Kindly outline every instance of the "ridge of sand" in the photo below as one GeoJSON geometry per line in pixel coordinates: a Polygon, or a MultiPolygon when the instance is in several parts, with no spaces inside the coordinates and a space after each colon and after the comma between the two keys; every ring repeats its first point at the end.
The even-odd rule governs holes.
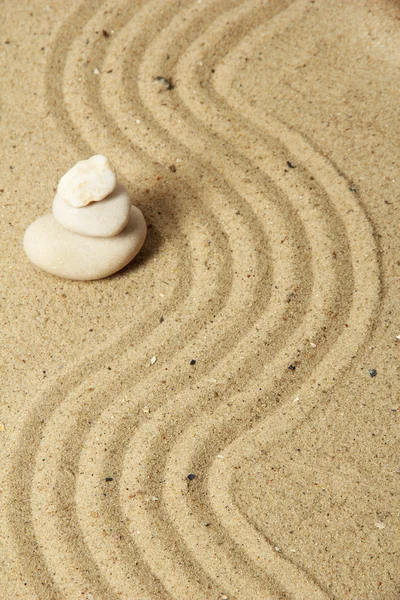
{"type": "MultiPolygon", "coordinates": [[[[72,145],[76,159],[99,152],[109,156],[153,228],[141,259],[121,274],[101,284],[64,284],[67,299],[96,314],[105,337],[73,354],[64,371],[38,387],[36,395],[27,400],[9,444],[8,472],[10,484],[5,492],[7,552],[12,567],[4,583],[16,599],[215,599],[225,593],[231,600],[365,598],[396,598],[396,549],[391,538],[361,538],[361,530],[352,530],[354,513],[369,519],[376,506],[378,524],[387,518],[391,484],[376,470],[372,478],[361,458],[340,464],[334,472],[327,456],[321,473],[310,440],[324,436],[318,425],[352,385],[362,357],[381,339],[379,318],[385,306],[385,286],[377,233],[360,186],[313,138],[258,102],[262,94],[253,83],[248,98],[238,82],[254,77],[243,71],[262,43],[285,43],[294,29],[318,24],[317,10],[327,17],[341,8],[339,2],[270,2],[229,0],[194,2],[78,2],[69,15],[59,7],[62,19],[45,60],[44,93],[55,131],[72,145]],[[322,514],[327,508],[342,518],[342,528],[359,557],[347,555],[342,575],[336,568],[345,541],[325,536],[322,514]],[[289,542],[278,511],[297,522],[296,503],[307,515],[309,543],[305,552],[296,533],[289,542]],[[103,303],[128,319],[124,327],[109,325],[96,298],[108,289],[112,299],[103,303]],[[318,514],[308,515],[316,496],[307,492],[317,475],[325,487],[332,485],[332,503],[318,496],[318,514]],[[307,447],[309,462],[304,464],[293,449],[288,459],[287,448],[307,447]],[[153,79],[159,75],[172,82],[172,89],[163,91],[153,79]],[[121,302],[134,284],[133,308],[121,302]],[[277,468],[283,472],[281,487],[269,474],[277,468]],[[19,584],[18,571],[30,585],[19,584]],[[269,506],[276,519],[268,523],[269,506]],[[351,499],[351,483],[359,493],[351,499]],[[336,489],[347,490],[344,501],[336,489]]],[[[55,281],[26,267],[26,275],[36,294],[55,281]]],[[[362,3],[354,2],[354,13],[364,15],[362,3]]],[[[316,50],[304,44],[306,59],[316,50]]],[[[55,322],[45,335],[58,331],[55,322]]],[[[61,301],[54,288],[53,303],[61,301]]],[[[385,532],[371,523],[372,532],[385,532]]],[[[67,333],[58,334],[66,345],[67,333]]]]}

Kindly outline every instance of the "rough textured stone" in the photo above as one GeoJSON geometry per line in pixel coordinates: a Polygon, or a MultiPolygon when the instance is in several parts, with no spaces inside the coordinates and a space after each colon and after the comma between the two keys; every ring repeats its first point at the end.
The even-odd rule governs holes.
{"type": "Polygon", "coordinates": [[[52,214],[41,217],[29,226],[25,233],[24,240],[24,249],[31,262],[40,268],[50,273],[64,278],[78,280],[92,280],[106,277],[118,271],[128,264],[139,251],[143,244],[146,236],[146,226],[144,218],[140,210],[132,206],[130,210],[130,216],[128,224],[119,235],[112,237],[92,237],[84,236],[68,231],[59,225],[52,214]]]}
{"type": "Polygon", "coordinates": [[[82,207],[94,201],[99,201],[105,198],[114,190],[117,181],[115,173],[108,159],[102,155],[96,155],[87,160],[80,161],[76,164],[66,173],[61,178],[58,185],[57,193],[74,207],[82,207]]]}
{"type": "Polygon", "coordinates": [[[68,230],[82,235],[100,237],[107,237],[114,236],[120,233],[127,224],[129,219],[131,203],[128,192],[122,184],[118,184],[113,192],[103,200],[98,202],[93,202],[85,206],[78,208],[73,206],[57,193],[54,199],[52,208],[55,219],[61,226],[68,230]]]}

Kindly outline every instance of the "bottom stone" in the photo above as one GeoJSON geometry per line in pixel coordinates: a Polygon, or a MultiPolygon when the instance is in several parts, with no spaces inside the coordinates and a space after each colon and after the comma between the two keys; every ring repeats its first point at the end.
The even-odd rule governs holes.
{"type": "Polygon", "coordinates": [[[38,219],[27,228],[24,237],[24,249],[29,259],[33,264],[47,272],[60,277],[75,280],[95,280],[109,276],[123,268],[134,258],[141,248],[146,237],[147,229],[143,215],[139,209],[132,206],[128,223],[121,233],[113,237],[89,237],[70,232],[59,225],[51,213],[38,219]]]}

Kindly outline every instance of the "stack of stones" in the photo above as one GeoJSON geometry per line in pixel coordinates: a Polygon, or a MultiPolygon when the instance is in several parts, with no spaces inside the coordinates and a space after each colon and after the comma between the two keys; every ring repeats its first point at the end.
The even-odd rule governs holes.
{"type": "Polygon", "coordinates": [[[128,264],[138,253],[144,242],[147,230],[144,218],[140,210],[132,205],[126,188],[119,183],[108,159],[100,154],[79,162],[60,179],[52,208],[52,213],[38,219],[27,228],[24,238],[24,249],[31,262],[40,268],[59,277],[77,280],[92,280],[106,277],[118,271],[128,264]]]}

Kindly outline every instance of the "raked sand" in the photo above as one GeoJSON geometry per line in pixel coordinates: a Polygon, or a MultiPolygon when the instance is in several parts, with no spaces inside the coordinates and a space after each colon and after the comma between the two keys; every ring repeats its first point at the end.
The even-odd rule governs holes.
{"type": "Polygon", "coordinates": [[[1,66],[1,227],[0,588],[0,600],[395,600],[400,597],[399,454],[400,399],[399,364],[400,177],[399,172],[400,6],[395,0],[281,0],[4,1],[0,29],[1,66]],[[22,237],[29,223],[49,211],[59,179],[75,162],[97,153],[108,156],[149,224],[147,242],[132,264],[111,278],[92,282],[64,281],[34,268],[23,254],[22,237]]]}

